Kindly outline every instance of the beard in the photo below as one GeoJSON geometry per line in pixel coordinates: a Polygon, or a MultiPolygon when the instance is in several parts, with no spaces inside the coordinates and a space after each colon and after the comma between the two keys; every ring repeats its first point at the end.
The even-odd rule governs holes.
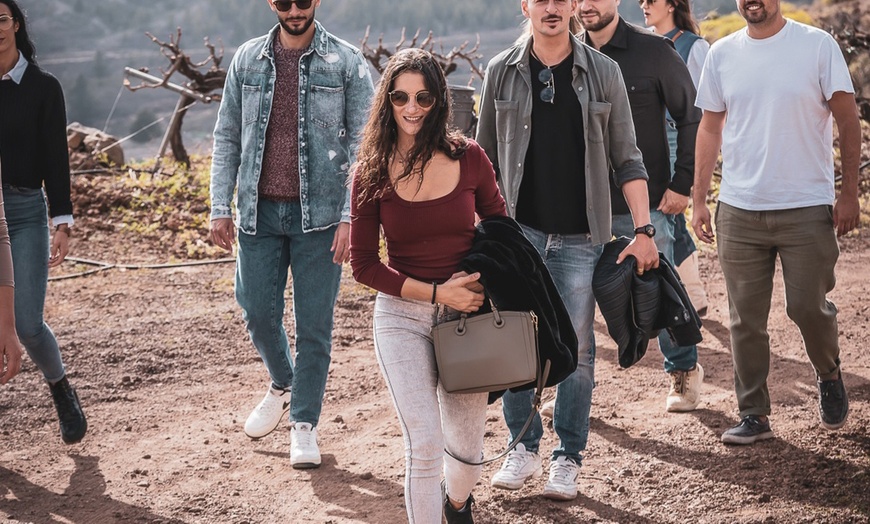
{"type": "Polygon", "coordinates": [[[307,18],[305,22],[301,27],[297,29],[291,26],[285,21],[279,18],[279,23],[285,32],[292,36],[300,36],[304,34],[309,30],[313,23],[315,18],[315,13],[313,9],[309,18],[307,18]]]}
{"type": "MultiPolygon", "coordinates": [[[[740,13],[747,23],[756,24],[765,22],[768,18],[768,14],[763,5],[761,9],[757,11],[750,11],[746,10],[746,6],[744,5],[743,11],[740,13]]],[[[748,5],[755,5],[752,3],[748,5]]]]}
{"type": "Polygon", "coordinates": [[[593,32],[599,31],[608,25],[614,20],[615,16],[614,11],[609,13],[599,13],[599,16],[596,22],[591,22],[589,23],[585,22],[581,15],[579,19],[583,27],[586,31],[593,32]]]}

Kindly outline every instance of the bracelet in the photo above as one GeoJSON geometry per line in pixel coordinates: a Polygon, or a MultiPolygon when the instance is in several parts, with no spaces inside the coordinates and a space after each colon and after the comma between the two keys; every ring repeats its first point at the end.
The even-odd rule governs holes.
{"type": "Polygon", "coordinates": [[[432,293],[431,304],[436,304],[437,283],[438,282],[433,282],[433,289],[432,293]]]}

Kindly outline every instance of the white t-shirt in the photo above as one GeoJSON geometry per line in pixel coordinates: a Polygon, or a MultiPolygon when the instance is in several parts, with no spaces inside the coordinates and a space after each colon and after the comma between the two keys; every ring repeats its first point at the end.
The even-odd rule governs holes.
{"type": "Polygon", "coordinates": [[[702,73],[696,103],[699,108],[715,112],[727,111],[722,148],[723,172],[719,200],[735,207],[753,211],[786,209],[832,204],[835,198],[832,141],[832,115],[827,102],[838,91],[854,93],[849,71],[836,41],[825,31],[787,19],[786,25],[774,36],[763,39],[752,39],[744,29],[715,42],[708,53],[702,73]]]}

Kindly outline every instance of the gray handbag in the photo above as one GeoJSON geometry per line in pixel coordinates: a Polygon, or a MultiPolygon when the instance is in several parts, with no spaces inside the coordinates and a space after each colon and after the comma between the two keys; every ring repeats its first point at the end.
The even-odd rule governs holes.
{"type": "Polygon", "coordinates": [[[432,328],[436,362],[440,380],[445,390],[451,393],[475,393],[505,390],[535,381],[538,374],[537,316],[531,311],[499,311],[490,299],[492,312],[469,317],[464,312],[459,319],[436,324],[432,328]]]}
{"type": "Polygon", "coordinates": [[[539,364],[538,337],[538,319],[533,311],[499,311],[490,298],[492,312],[469,317],[465,312],[456,320],[438,323],[432,326],[436,363],[441,383],[445,390],[451,393],[472,393],[498,391],[534,382],[536,386],[531,412],[522,429],[504,451],[498,455],[478,462],[469,461],[455,455],[445,448],[446,454],[467,465],[483,465],[501,458],[514,449],[529,429],[540,407],[542,393],[550,368],[550,360],[545,361],[542,370],[539,364]]]}

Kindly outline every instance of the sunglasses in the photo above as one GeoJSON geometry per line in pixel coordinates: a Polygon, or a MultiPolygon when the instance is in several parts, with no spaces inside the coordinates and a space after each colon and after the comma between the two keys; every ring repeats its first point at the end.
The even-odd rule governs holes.
{"type": "Polygon", "coordinates": [[[646,5],[652,6],[655,2],[655,0],[638,0],[638,6],[642,8],[646,5]]]}
{"type": "MultiPolygon", "coordinates": [[[[417,105],[422,108],[427,109],[433,106],[436,100],[435,96],[427,91],[419,91],[414,95],[417,105]]],[[[399,107],[405,106],[410,101],[410,94],[401,90],[395,90],[388,93],[390,101],[394,106],[399,107]]]]}
{"type": "Polygon", "coordinates": [[[546,103],[554,104],[555,92],[555,83],[552,69],[550,67],[541,70],[538,76],[539,81],[545,84],[545,86],[540,93],[541,100],[546,103]]]}
{"type": "Polygon", "coordinates": [[[301,10],[306,10],[310,8],[313,4],[313,0],[272,0],[272,3],[279,12],[286,12],[291,10],[293,3],[301,10]]]}

